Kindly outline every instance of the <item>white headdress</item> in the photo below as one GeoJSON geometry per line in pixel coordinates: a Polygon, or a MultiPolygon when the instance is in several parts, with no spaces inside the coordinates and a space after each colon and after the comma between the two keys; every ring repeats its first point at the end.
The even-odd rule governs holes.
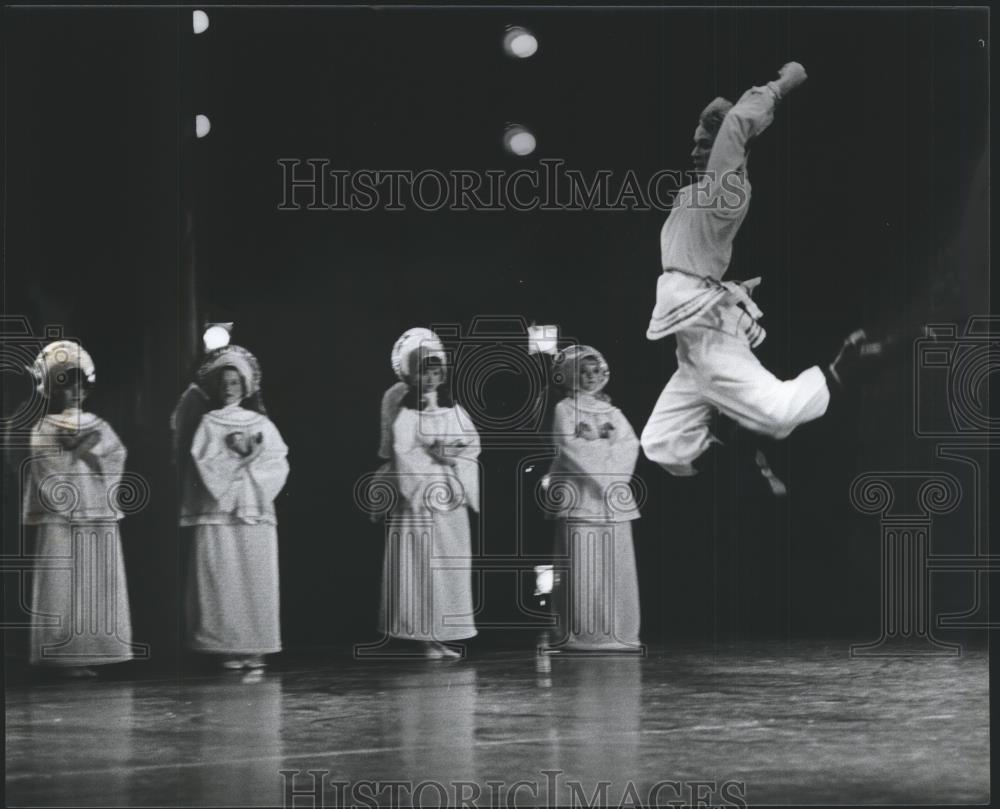
{"type": "Polygon", "coordinates": [[[608,383],[610,376],[609,366],[601,353],[592,347],[584,345],[574,345],[557,353],[553,361],[552,376],[553,382],[558,386],[567,391],[572,391],[578,389],[580,368],[585,360],[596,361],[601,379],[592,393],[600,392],[608,383]]]}
{"type": "Polygon", "coordinates": [[[431,356],[436,357],[440,360],[442,368],[446,368],[446,355],[442,344],[439,338],[434,332],[427,328],[417,327],[408,330],[401,335],[394,345],[391,354],[391,361],[392,369],[400,380],[409,384],[414,384],[419,373],[421,364],[424,359],[431,356]]]}
{"type": "Polygon", "coordinates": [[[65,386],[70,382],[70,372],[76,370],[80,372],[87,383],[94,384],[96,380],[95,366],[89,354],[77,343],[67,340],[60,340],[46,345],[40,352],[29,370],[35,379],[37,391],[44,395],[50,393],[52,385],[65,386]]]}
{"type": "Polygon", "coordinates": [[[236,345],[228,345],[209,352],[196,374],[199,385],[207,390],[209,386],[208,379],[213,372],[225,367],[231,367],[237,370],[244,382],[247,398],[260,391],[261,377],[260,366],[255,356],[243,347],[236,345]]]}

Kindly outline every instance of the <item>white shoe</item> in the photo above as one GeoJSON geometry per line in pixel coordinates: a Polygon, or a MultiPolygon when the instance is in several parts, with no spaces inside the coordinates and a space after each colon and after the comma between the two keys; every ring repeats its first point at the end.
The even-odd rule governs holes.
{"type": "Polygon", "coordinates": [[[61,672],[62,676],[72,679],[88,679],[95,678],[99,675],[92,668],[86,667],[73,666],[65,668],[61,672]]]}
{"type": "Polygon", "coordinates": [[[758,468],[771,489],[772,494],[776,497],[783,497],[787,495],[788,491],[786,486],[780,478],[778,478],[771,468],[767,458],[763,451],[758,449],[755,456],[755,461],[758,468]]]}
{"type": "Polygon", "coordinates": [[[443,657],[449,659],[459,659],[463,656],[460,652],[442,643],[438,643],[437,645],[443,657]]]}
{"type": "Polygon", "coordinates": [[[873,339],[863,330],[859,329],[851,333],[844,341],[836,358],[828,367],[828,373],[840,388],[849,387],[858,382],[870,381],[885,365],[889,358],[890,351],[894,351],[899,345],[898,335],[888,335],[879,340],[873,339]]]}

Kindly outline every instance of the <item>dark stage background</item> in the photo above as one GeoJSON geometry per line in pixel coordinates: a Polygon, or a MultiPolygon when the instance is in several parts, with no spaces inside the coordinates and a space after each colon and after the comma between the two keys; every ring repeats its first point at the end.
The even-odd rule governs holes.
{"type": "MultiPolygon", "coordinates": [[[[843,335],[859,325],[916,329],[926,321],[955,321],[987,312],[988,20],[985,11],[875,10],[209,9],[211,28],[194,37],[190,9],[4,9],[7,85],[3,312],[26,317],[35,331],[57,324],[91,350],[99,372],[91,408],[110,421],[130,448],[130,469],[148,478],[153,499],[122,526],[136,638],[151,644],[155,661],[171,661],[179,648],[181,546],[176,528],[167,418],[188,378],[201,321],[235,320],[234,339],[261,358],[266,406],[290,447],[291,478],[279,500],[283,633],[288,648],[373,640],[382,552],[381,533],[353,503],[354,481],[376,465],[380,395],[393,382],[388,353],[399,333],[414,325],[455,324],[467,331],[476,316],[517,316],[560,325],[564,335],[601,348],[612,366],[609,392],[639,432],[675,364],[672,339],[654,343],[644,337],[659,268],[660,211],[562,212],[282,211],[282,158],[325,158],[334,169],[518,169],[554,157],[588,175],[601,168],[646,178],[660,168],[686,169],[697,113],[717,93],[733,99],[792,59],[804,63],[810,80],[778,110],[774,125],[753,147],[754,203],[737,243],[733,274],[765,277],[757,293],[769,336],[759,352],[766,366],[785,377],[833,356],[843,335]],[[541,48],[530,60],[509,60],[499,45],[505,26],[515,22],[536,32],[541,48]],[[524,123],[538,136],[538,150],[526,159],[505,153],[499,137],[508,121],[524,123]],[[211,134],[194,139],[194,113],[210,116],[211,134]]],[[[934,458],[934,444],[913,434],[913,357],[905,355],[868,390],[770,450],[792,496],[775,502],[751,464],[756,439],[720,424],[726,446],[709,475],[674,480],[642,458],[637,471],[649,491],[636,536],[645,641],[807,636],[873,641],[879,633],[879,531],[877,518],[851,509],[849,483],[861,471],[948,469],[968,483],[967,469],[934,458]]],[[[516,552],[519,528],[513,503],[518,452],[486,450],[482,550],[495,555],[516,552]]],[[[491,574],[484,591],[481,643],[533,643],[534,633],[487,627],[513,619],[514,577],[491,574]]],[[[511,413],[530,395],[525,377],[499,373],[482,391],[491,412],[511,413]]],[[[957,611],[972,605],[972,575],[935,576],[935,611],[957,611]]],[[[935,552],[972,552],[968,514],[935,521],[935,552]]],[[[7,476],[4,491],[5,551],[17,542],[17,483],[7,476]]],[[[4,368],[5,412],[27,394],[27,377],[4,368]]],[[[549,535],[533,523],[528,549],[544,549],[549,535]]],[[[6,580],[7,609],[16,612],[17,581],[6,580]]]]}

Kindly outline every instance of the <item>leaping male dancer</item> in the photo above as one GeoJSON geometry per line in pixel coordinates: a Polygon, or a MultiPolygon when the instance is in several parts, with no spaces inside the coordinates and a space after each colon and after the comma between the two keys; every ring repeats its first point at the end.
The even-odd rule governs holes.
{"type": "Polygon", "coordinates": [[[691,156],[699,180],[681,189],[661,232],[662,273],[657,284],[656,302],[646,336],[652,341],[676,334],[678,367],[661,394],[640,438],[646,456],[676,476],[696,475],[695,461],[717,440],[710,431],[711,414],[717,410],[749,430],[779,439],[787,437],[797,426],[824,415],[832,395],[855,377],[861,369],[883,356],[883,343],[869,340],[862,330],[848,336],[836,358],[827,367],[815,366],[784,382],[765,369],[752,351],[766,336],[758,321],[762,314],[748,295],[761,279],[738,282],[722,280],[730,263],[733,241],[748,211],[751,193],[746,163],[748,143],[768,127],[779,102],[807,79],[803,65],[792,61],[780,68],[778,80],[747,90],[735,105],[718,97],[701,113],[691,156]]]}

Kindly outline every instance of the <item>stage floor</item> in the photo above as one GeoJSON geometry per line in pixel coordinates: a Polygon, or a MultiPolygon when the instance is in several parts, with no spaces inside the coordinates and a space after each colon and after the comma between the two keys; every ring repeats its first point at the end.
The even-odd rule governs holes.
{"type": "Polygon", "coordinates": [[[846,644],[775,644],[651,649],[642,657],[581,658],[537,655],[530,651],[479,651],[459,662],[352,659],[349,655],[278,660],[264,674],[196,672],[89,681],[8,683],[6,698],[6,803],[10,806],[281,806],[294,785],[296,806],[437,805],[581,805],[597,797],[599,804],[692,802],[699,797],[714,805],[829,803],[983,803],[989,800],[989,725],[988,654],[980,649],[956,658],[849,658],[846,644]],[[323,789],[320,800],[310,794],[315,783],[323,789]]]}

